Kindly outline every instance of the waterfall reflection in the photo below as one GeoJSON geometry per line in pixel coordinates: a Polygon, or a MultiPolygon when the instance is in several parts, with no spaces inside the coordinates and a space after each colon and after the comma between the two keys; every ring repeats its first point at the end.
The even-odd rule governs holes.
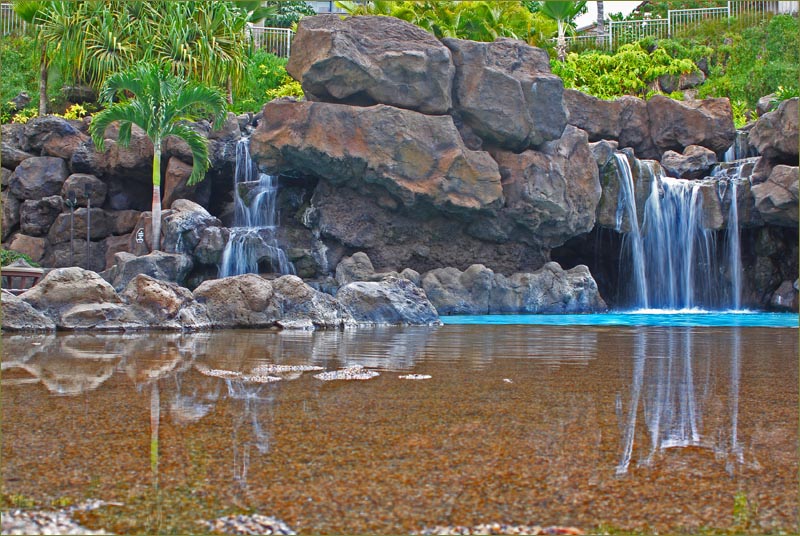
{"type": "Polygon", "coordinates": [[[621,439],[621,452],[616,471],[618,476],[628,472],[635,451],[640,453],[638,466],[652,465],[662,451],[675,448],[696,447],[713,452],[718,459],[724,459],[728,472],[733,472],[737,463],[744,463],[743,454],[737,433],[739,408],[740,368],[740,328],[734,328],[730,346],[725,348],[713,347],[706,342],[695,340],[694,328],[659,330],[638,328],[633,341],[633,357],[629,404],[623,413],[622,394],[617,394],[617,416],[620,423],[621,439]],[[718,360],[730,361],[730,383],[721,390],[715,385],[716,369],[714,361],[721,368],[728,368],[718,360]],[[714,409],[720,404],[717,399],[727,397],[728,416],[714,409]],[[636,437],[644,425],[649,445],[643,442],[636,448],[636,437]],[[637,427],[638,416],[643,416],[644,424],[637,427]],[[708,417],[709,425],[704,425],[704,417],[708,417]],[[730,356],[725,355],[729,347],[730,356]]]}

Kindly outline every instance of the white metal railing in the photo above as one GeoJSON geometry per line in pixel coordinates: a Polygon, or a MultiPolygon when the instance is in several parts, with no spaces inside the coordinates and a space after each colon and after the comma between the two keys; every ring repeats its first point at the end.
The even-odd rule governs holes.
{"type": "Polygon", "coordinates": [[[0,6],[0,35],[4,36],[16,32],[24,33],[27,28],[27,23],[22,19],[17,14],[13,9],[13,5],[9,3],[2,3],[0,6]]]}
{"type": "Polygon", "coordinates": [[[252,41],[255,48],[262,49],[284,58],[288,58],[291,51],[291,43],[294,33],[291,29],[287,28],[264,27],[258,26],[250,26],[249,28],[252,41]]]}
{"type": "Polygon", "coordinates": [[[595,48],[609,48],[614,49],[621,45],[639,40],[646,37],[665,38],[672,36],[676,30],[685,28],[698,22],[711,19],[727,19],[731,17],[751,17],[755,22],[768,14],[798,14],[798,2],[786,1],[759,1],[742,0],[738,1],[728,1],[726,6],[707,8],[668,10],[667,18],[633,20],[625,21],[606,21],[606,38],[599,43],[596,35],[567,36],[567,43],[570,48],[583,48],[595,43],[595,48]]]}

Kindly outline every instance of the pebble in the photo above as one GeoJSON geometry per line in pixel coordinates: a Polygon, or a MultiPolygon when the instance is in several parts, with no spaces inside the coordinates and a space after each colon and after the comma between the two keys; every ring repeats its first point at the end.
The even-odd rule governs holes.
{"type": "Polygon", "coordinates": [[[199,369],[201,373],[205,375],[214,377],[231,378],[239,378],[243,375],[240,372],[221,369],[212,369],[208,370],[204,369],[199,369]]]}
{"type": "Polygon", "coordinates": [[[258,535],[295,535],[296,533],[284,522],[276,518],[257,514],[251,515],[240,515],[218,518],[212,521],[206,521],[200,522],[213,532],[227,534],[258,535]]]}
{"type": "Polygon", "coordinates": [[[429,536],[427,535],[535,535],[553,535],[580,536],[585,533],[576,527],[562,527],[558,526],[544,527],[537,525],[512,525],[497,523],[490,523],[488,524],[481,524],[474,527],[469,527],[456,525],[446,526],[438,526],[431,528],[426,528],[414,534],[429,536]]]}
{"type": "Polygon", "coordinates": [[[324,370],[324,368],[319,366],[305,365],[289,365],[267,364],[256,366],[251,372],[253,374],[268,374],[266,375],[280,374],[290,372],[296,372],[319,371],[324,370]]]}
{"type": "Polygon", "coordinates": [[[315,378],[325,381],[338,380],[367,380],[379,376],[378,372],[366,369],[362,366],[356,365],[354,366],[348,367],[335,371],[330,371],[314,375],[315,378]]]}
{"type": "Polygon", "coordinates": [[[107,505],[119,505],[119,503],[112,503],[96,500],[90,500],[78,505],[56,511],[30,510],[23,510],[17,509],[3,512],[1,516],[1,529],[0,534],[7,535],[101,535],[112,534],[101,530],[93,531],[82,526],[70,517],[73,511],[87,511],[107,505]]]}
{"type": "Polygon", "coordinates": [[[431,379],[432,377],[431,375],[421,374],[409,374],[405,375],[401,375],[397,377],[400,379],[417,380],[422,380],[431,379]]]}
{"type": "Polygon", "coordinates": [[[268,383],[280,381],[284,378],[275,376],[265,375],[253,375],[251,376],[241,376],[240,379],[245,382],[260,383],[268,383]]]}

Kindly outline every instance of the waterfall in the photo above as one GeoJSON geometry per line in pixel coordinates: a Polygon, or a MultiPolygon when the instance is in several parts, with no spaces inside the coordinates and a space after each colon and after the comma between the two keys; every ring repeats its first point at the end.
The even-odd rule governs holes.
{"type": "Polygon", "coordinates": [[[758,151],[749,144],[749,135],[748,131],[737,130],[735,138],[731,146],[725,152],[722,159],[723,162],[732,162],[748,158],[754,157],[758,155],[758,151]]]}
{"type": "Polygon", "coordinates": [[[267,264],[270,271],[282,274],[294,274],[294,268],[277,241],[277,184],[276,177],[259,172],[249,153],[249,138],[243,138],[237,143],[234,183],[234,227],[230,229],[230,236],[224,250],[219,268],[219,277],[224,277],[249,273],[260,273],[259,265],[267,264]]]}
{"type": "Polygon", "coordinates": [[[630,229],[624,236],[624,241],[630,243],[636,293],[636,303],[641,304],[643,308],[648,308],[648,293],[643,252],[642,236],[640,232],[636,207],[635,193],[632,172],[627,157],[622,153],[615,153],[614,155],[620,175],[620,186],[616,213],[615,230],[619,233],[622,229],[623,215],[627,216],[630,229]]]}
{"type": "MultiPolygon", "coordinates": [[[[703,194],[715,193],[705,183],[667,177],[656,161],[638,161],[638,185],[651,185],[644,205],[642,224],[638,225],[633,176],[626,156],[617,152],[616,157],[620,187],[615,224],[617,231],[622,231],[623,215],[630,222],[624,233],[622,262],[629,262],[633,306],[637,308],[686,309],[701,307],[717,307],[740,308],[742,279],[738,225],[738,210],[734,201],[730,208],[724,254],[718,259],[716,232],[704,228],[703,194]],[[720,262],[730,275],[729,279],[720,277],[720,262]]],[[[721,182],[732,185],[731,194],[735,200],[737,180],[721,178],[721,182]]],[[[726,173],[731,173],[734,167],[728,166],[726,173]]],[[[745,165],[753,165],[746,160],[745,165]]]]}
{"type": "Polygon", "coordinates": [[[740,247],[737,193],[737,180],[730,180],[731,199],[728,217],[726,239],[728,264],[731,276],[731,283],[732,305],[735,310],[741,309],[741,293],[742,269],[740,247]]]}

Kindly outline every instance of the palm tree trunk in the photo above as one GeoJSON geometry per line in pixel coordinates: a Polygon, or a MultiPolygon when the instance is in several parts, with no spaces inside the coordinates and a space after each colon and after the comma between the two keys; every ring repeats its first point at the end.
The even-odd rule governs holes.
{"type": "Polygon", "coordinates": [[[605,44],[605,37],[604,14],[604,1],[597,1],[597,47],[603,49],[605,44]]]}
{"type": "Polygon", "coordinates": [[[151,221],[152,239],[151,251],[155,251],[160,249],[161,219],[161,209],[160,186],[161,178],[160,174],[161,158],[161,145],[160,140],[154,140],[153,174],[152,175],[153,183],[152,206],[152,219],[151,221]]]}
{"type": "Polygon", "coordinates": [[[229,105],[233,105],[233,94],[232,79],[229,75],[227,78],[226,90],[227,88],[227,101],[229,105]]]}
{"type": "Polygon", "coordinates": [[[561,20],[557,21],[558,28],[558,32],[557,43],[556,47],[557,57],[559,61],[564,62],[566,58],[567,52],[567,48],[565,34],[565,23],[561,20]]]}
{"type": "Polygon", "coordinates": [[[46,51],[47,53],[47,45],[43,43],[41,52],[40,69],[39,92],[39,116],[44,116],[47,112],[47,81],[48,65],[46,51]]]}

